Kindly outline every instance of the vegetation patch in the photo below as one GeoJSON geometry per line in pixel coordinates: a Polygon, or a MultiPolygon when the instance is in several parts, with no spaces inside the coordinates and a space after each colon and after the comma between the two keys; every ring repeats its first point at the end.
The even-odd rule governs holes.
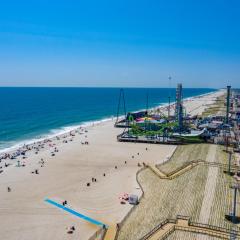
{"type": "Polygon", "coordinates": [[[174,171],[182,166],[187,163],[198,160],[205,160],[210,146],[209,144],[190,144],[188,145],[182,145],[178,146],[176,150],[170,160],[164,163],[157,166],[158,168],[166,173],[168,173],[174,171]]]}
{"type": "Polygon", "coordinates": [[[225,94],[221,96],[220,96],[216,99],[215,103],[210,105],[209,106],[202,114],[202,117],[207,117],[213,115],[219,114],[221,115],[225,114],[226,109],[225,109],[224,105],[226,100],[226,94],[225,94]]]}
{"type": "Polygon", "coordinates": [[[193,216],[193,221],[197,220],[199,214],[201,209],[201,205],[205,184],[207,172],[207,166],[197,166],[197,167],[173,180],[161,180],[149,169],[142,171],[139,175],[139,181],[143,188],[145,193],[140,203],[125,222],[120,231],[118,239],[122,240],[126,239],[131,240],[139,239],[146,234],[157,225],[168,218],[176,218],[177,214],[184,215],[193,216]]]}
{"type": "MultiPolygon", "coordinates": [[[[138,174],[138,178],[139,182],[144,190],[144,196],[139,204],[125,221],[120,229],[118,237],[119,240],[134,240],[139,239],[145,235],[162,222],[167,219],[175,219],[177,215],[191,216],[191,222],[199,222],[199,218],[203,202],[207,178],[209,170],[212,166],[204,165],[199,165],[182,175],[172,180],[161,179],[148,168],[138,174]]],[[[217,181],[216,188],[212,191],[213,197],[213,201],[208,222],[209,224],[226,228],[231,228],[239,231],[240,227],[225,220],[225,214],[228,214],[232,207],[233,196],[232,191],[229,187],[235,182],[234,178],[229,176],[219,169],[217,177],[217,181]]],[[[167,172],[172,171],[187,162],[198,159],[206,160],[210,145],[204,144],[193,144],[195,145],[179,146],[171,159],[166,163],[159,167],[167,172]]],[[[217,152],[214,162],[226,163],[228,155],[221,146],[217,146],[217,152]]],[[[175,235],[171,235],[168,239],[193,239],[191,234],[181,237],[182,233],[176,232],[175,235]]],[[[239,208],[238,215],[240,214],[239,208]]]]}

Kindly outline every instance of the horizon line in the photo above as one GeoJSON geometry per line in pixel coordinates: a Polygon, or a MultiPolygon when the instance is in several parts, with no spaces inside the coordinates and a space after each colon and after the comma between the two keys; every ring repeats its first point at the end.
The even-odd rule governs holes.
{"type": "MultiPolygon", "coordinates": [[[[113,88],[117,89],[126,88],[124,89],[131,88],[135,88],[139,89],[143,88],[156,89],[161,88],[170,89],[174,89],[177,87],[151,87],[145,86],[147,87],[127,86],[0,86],[0,88],[113,88]]],[[[225,89],[225,87],[218,88],[214,87],[184,87],[182,88],[193,89],[225,89]]]]}

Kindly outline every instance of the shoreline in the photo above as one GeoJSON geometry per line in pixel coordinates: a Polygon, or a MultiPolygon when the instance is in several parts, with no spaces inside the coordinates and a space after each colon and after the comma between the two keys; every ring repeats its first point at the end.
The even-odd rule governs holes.
{"type": "MultiPolygon", "coordinates": [[[[99,228],[92,225],[60,210],[46,204],[43,200],[47,198],[60,203],[67,199],[68,206],[78,212],[110,226],[114,225],[122,220],[133,207],[127,203],[121,204],[119,198],[123,193],[133,194],[141,196],[141,190],[136,180],[136,174],[144,163],[153,165],[160,164],[170,158],[176,147],[172,145],[162,145],[123,143],[117,142],[116,137],[122,130],[114,127],[114,119],[82,129],[75,134],[66,134],[60,139],[55,138],[42,144],[36,144],[26,153],[15,158],[2,161],[3,171],[0,175],[0,203],[1,207],[0,214],[0,222],[2,238],[11,239],[30,240],[34,234],[36,239],[69,239],[65,228],[74,225],[76,229],[71,239],[89,239],[99,228]],[[92,182],[92,177],[96,178],[98,182],[92,182]],[[11,192],[7,192],[7,187],[11,187],[11,192]],[[11,164],[4,168],[4,163],[11,164]],[[20,166],[16,166],[19,160],[20,166]],[[87,183],[92,184],[87,187],[87,183]]],[[[190,110],[202,105],[207,102],[212,103],[216,97],[222,93],[211,93],[211,97],[206,96],[199,100],[199,95],[190,101],[185,99],[186,107],[190,110]]],[[[203,110],[198,108],[197,112],[203,110]]]]}
{"type": "MultiPolygon", "coordinates": [[[[111,116],[113,117],[108,117],[100,119],[92,120],[76,124],[69,126],[65,126],[55,129],[51,129],[49,134],[36,136],[35,138],[23,140],[20,140],[13,145],[2,149],[0,149],[0,160],[2,155],[7,154],[11,154],[19,149],[23,148],[25,146],[30,146],[30,147],[36,144],[40,144],[47,140],[52,140],[57,137],[60,137],[73,131],[78,130],[82,128],[86,128],[106,122],[116,120],[117,116],[111,116]]],[[[217,89],[217,90],[202,94],[190,97],[184,98],[183,99],[183,103],[187,101],[190,101],[196,98],[207,96],[223,90],[221,89],[217,89]]],[[[160,109],[164,110],[167,106],[168,108],[168,103],[164,102],[154,107],[149,108],[149,111],[153,110],[160,109]]],[[[143,111],[146,109],[140,109],[131,112],[138,112],[143,111]]],[[[175,105],[175,101],[174,101],[170,103],[170,107],[174,106],[175,105]]],[[[124,116],[122,115],[121,114],[120,118],[124,116]]]]}

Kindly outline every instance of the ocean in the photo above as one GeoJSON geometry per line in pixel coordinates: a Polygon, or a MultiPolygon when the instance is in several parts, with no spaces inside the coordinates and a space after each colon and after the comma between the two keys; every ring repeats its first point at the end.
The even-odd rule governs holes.
{"type": "MultiPolygon", "coordinates": [[[[28,88],[9,88],[0,88],[0,151],[15,147],[20,144],[26,143],[60,133],[71,129],[82,124],[87,124],[93,121],[108,119],[117,115],[117,108],[120,88],[28,88]]],[[[149,108],[157,106],[168,102],[168,95],[173,102],[175,98],[175,89],[161,88],[124,88],[127,112],[134,111],[142,109],[146,109],[148,95],[148,104],[149,108]]],[[[183,88],[183,97],[186,98],[204,94],[215,91],[217,89],[201,88],[195,89],[187,88],[183,88]]],[[[123,107],[120,113],[123,114],[123,107]]]]}

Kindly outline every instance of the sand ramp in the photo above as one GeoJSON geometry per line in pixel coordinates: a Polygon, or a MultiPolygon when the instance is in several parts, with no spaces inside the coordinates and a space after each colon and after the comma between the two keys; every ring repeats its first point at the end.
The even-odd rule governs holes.
{"type": "Polygon", "coordinates": [[[117,232],[117,229],[115,225],[111,226],[109,226],[107,230],[106,234],[104,238],[104,240],[114,240],[117,232]]]}

